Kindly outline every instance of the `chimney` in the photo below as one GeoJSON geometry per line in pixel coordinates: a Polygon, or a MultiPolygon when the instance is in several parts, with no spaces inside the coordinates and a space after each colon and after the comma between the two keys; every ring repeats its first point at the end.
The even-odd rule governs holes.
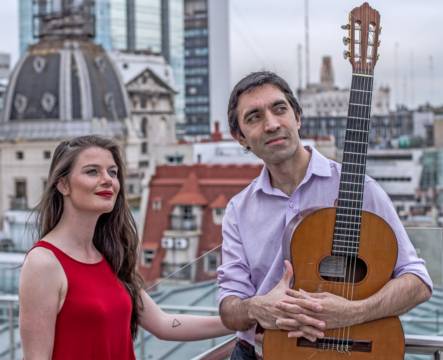
{"type": "Polygon", "coordinates": [[[214,123],[214,131],[211,135],[211,140],[215,142],[223,140],[222,139],[222,134],[220,131],[220,126],[219,121],[216,120],[214,123]]]}

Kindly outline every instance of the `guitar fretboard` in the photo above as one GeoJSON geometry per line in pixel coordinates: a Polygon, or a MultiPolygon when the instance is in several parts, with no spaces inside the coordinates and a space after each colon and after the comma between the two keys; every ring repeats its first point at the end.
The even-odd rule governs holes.
{"type": "Polygon", "coordinates": [[[364,185],[369,134],[370,113],[371,107],[373,80],[372,74],[359,74],[353,73],[352,80],[345,138],[343,157],[335,226],[332,253],[334,255],[342,255],[357,256],[358,254],[364,185]]]}

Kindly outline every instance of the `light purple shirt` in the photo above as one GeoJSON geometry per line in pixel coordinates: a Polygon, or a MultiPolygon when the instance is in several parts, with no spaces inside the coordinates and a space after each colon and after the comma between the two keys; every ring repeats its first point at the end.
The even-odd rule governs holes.
{"type": "MultiPolygon", "coordinates": [[[[328,159],[315,150],[307,148],[312,154],[305,177],[290,197],[271,185],[268,171],[265,166],[260,175],[244,190],[232,198],[228,205],[224,216],[222,230],[223,235],[222,256],[222,265],[218,268],[219,304],[227,296],[233,295],[243,299],[268,293],[281,279],[283,271],[282,239],[286,225],[301,212],[313,208],[333,207],[338,195],[341,165],[334,161],[328,159]]],[[[398,216],[387,194],[372,178],[366,176],[364,188],[363,210],[375,213],[381,217],[390,225],[396,236],[398,243],[398,256],[394,271],[394,278],[406,273],[415,274],[432,289],[432,282],[422,259],[418,257],[398,216]]],[[[255,328],[245,332],[240,332],[236,335],[254,345],[255,328]]]]}

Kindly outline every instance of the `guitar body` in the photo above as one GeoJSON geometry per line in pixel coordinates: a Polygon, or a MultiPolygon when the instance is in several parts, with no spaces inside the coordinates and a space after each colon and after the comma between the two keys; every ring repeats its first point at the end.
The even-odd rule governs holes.
{"type": "MultiPolygon", "coordinates": [[[[319,268],[326,258],[331,258],[331,254],[336,216],[336,208],[327,208],[310,213],[294,230],[291,242],[291,259],[295,277],[294,290],[302,289],[311,292],[329,292],[353,300],[363,299],[372,295],[382,288],[390,279],[397,259],[397,243],[394,233],[386,222],[375,214],[362,211],[358,257],[359,261],[353,261],[348,268],[356,269],[355,281],[351,283],[346,281],[337,281],[334,277],[323,275],[319,268]]],[[[314,344],[303,338],[289,339],[286,331],[266,330],[263,345],[264,360],[291,360],[298,359],[327,360],[340,359],[365,360],[369,359],[384,360],[399,360],[404,358],[404,336],[400,320],[395,316],[343,329],[327,330],[324,339],[318,339],[314,344]]],[[[342,280],[349,280],[355,277],[346,275],[342,280]]]]}

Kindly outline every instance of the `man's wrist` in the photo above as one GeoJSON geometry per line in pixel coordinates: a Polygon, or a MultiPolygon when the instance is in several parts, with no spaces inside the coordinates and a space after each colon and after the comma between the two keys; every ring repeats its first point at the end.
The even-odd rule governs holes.
{"type": "Polygon", "coordinates": [[[256,311],[259,306],[259,296],[254,296],[250,298],[245,300],[244,301],[244,302],[246,309],[248,319],[250,323],[250,327],[251,327],[257,324],[257,317],[256,315],[257,311],[256,311]]]}
{"type": "Polygon", "coordinates": [[[366,317],[367,313],[368,312],[364,311],[365,307],[365,301],[363,300],[357,300],[353,301],[350,301],[350,309],[349,313],[353,315],[350,317],[350,321],[353,323],[348,325],[350,325],[350,326],[366,322],[367,321],[366,317]]]}

